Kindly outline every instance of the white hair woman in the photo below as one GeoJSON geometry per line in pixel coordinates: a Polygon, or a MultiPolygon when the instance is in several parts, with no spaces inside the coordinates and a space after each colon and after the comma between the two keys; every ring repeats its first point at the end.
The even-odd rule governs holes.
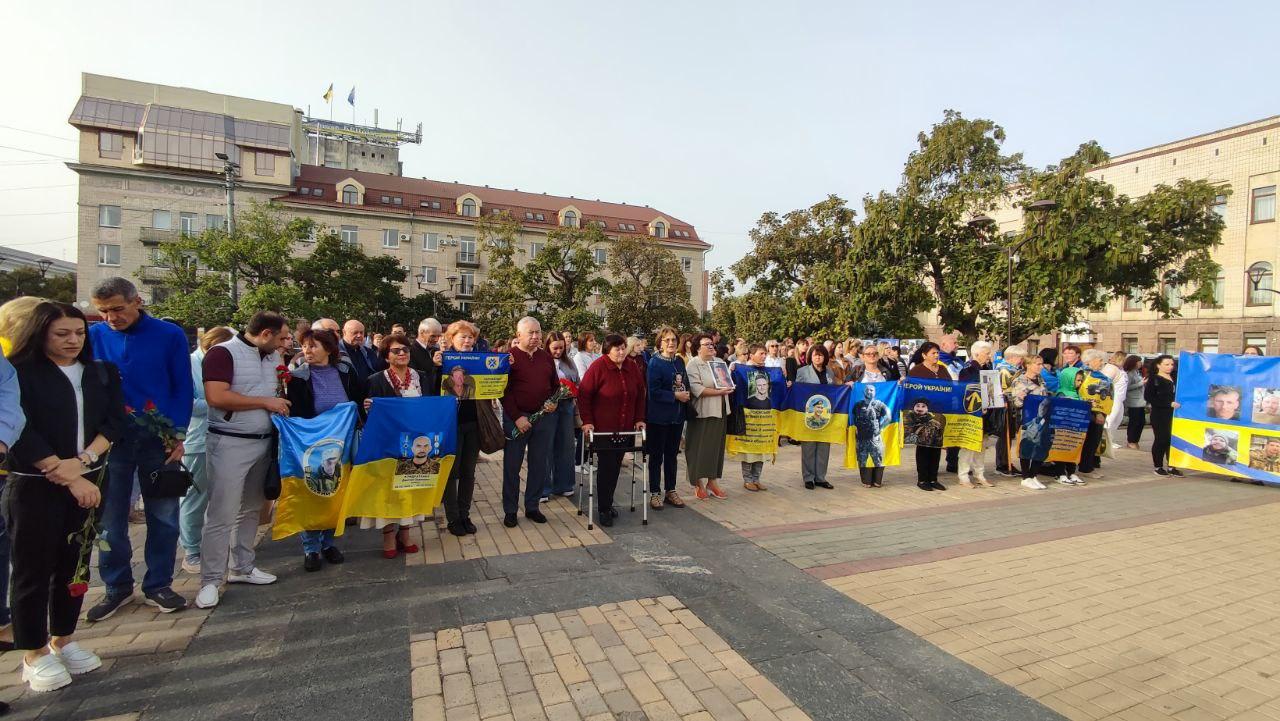
{"type": "MultiPolygon", "coordinates": [[[[985,462],[984,451],[960,448],[958,452],[958,477],[960,485],[966,488],[973,488],[975,484],[984,487],[993,486],[985,477],[985,462]]],[[[981,379],[981,370],[992,370],[992,344],[986,341],[976,341],[969,349],[969,361],[959,372],[958,380],[976,383],[981,379]]],[[[980,436],[981,442],[985,446],[986,435],[985,428],[980,436]]]]}

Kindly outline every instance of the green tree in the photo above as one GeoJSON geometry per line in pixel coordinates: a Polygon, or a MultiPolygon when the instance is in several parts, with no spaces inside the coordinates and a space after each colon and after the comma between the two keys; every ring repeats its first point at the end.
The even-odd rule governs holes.
{"type": "Polygon", "coordinates": [[[476,224],[477,238],[487,266],[487,277],[476,288],[471,310],[473,320],[487,337],[504,338],[514,337],[518,320],[528,314],[528,285],[526,273],[514,262],[522,226],[508,214],[483,216],[476,224]]]}
{"type": "Polygon", "coordinates": [[[598,327],[599,318],[586,308],[593,293],[605,294],[609,289],[610,283],[600,275],[593,250],[596,246],[608,246],[608,240],[600,228],[592,224],[584,228],[558,227],[548,233],[546,247],[524,267],[526,296],[535,302],[535,314],[556,330],[565,329],[577,332],[598,327]]]}
{"type": "Polygon", "coordinates": [[[235,311],[230,296],[230,289],[225,275],[200,268],[194,256],[178,244],[166,244],[157,249],[156,264],[168,268],[167,275],[160,285],[163,300],[152,305],[149,310],[157,316],[174,318],[187,327],[204,328],[226,324],[232,320],[235,311]]]}
{"type": "Polygon", "coordinates": [[[50,275],[33,268],[22,267],[9,271],[0,271],[0,297],[7,300],[23,296],[34,296],[66,303],[74,303],[76,276],[59,274],[50,275]]]}
{"type": "Polygon", "coordinates": [[[402,305],[402,288],[407,274],[397,259],[389,256],[369,256],[357,245],[343,243],[337,234],[331,232],[318,236],[314,250],[308,255],[290,259],[290,279],[308,303],[306,317],[358,318],[373,328],[390,327],[389,315],[402,305]]]}
{"type": "Polygon", "coordinates": [[[648,236],[623,235],[611,246],[606,266],[613,279],[606,303],[608,322],[611,328],[624,332],[650,333],[662,324],[677,328],[693,328],[699,317],[690,302],[679,260],[673,252],[648,236]]]}

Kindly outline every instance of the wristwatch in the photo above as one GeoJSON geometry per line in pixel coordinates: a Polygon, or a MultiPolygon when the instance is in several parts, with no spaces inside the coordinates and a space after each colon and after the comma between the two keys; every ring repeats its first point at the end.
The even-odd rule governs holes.
{"type": "Polygon", "coordinates": [[[88,459],[84,466],[88,467],[91,466],[97,462],[99,458],[98,454],[95,453],[90,450],[86,449],[81,452],[78,458],[82,456],[88,459]]]}

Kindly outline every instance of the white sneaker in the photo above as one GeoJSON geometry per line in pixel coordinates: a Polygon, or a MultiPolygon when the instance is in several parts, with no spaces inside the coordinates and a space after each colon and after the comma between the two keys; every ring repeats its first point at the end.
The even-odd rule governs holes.
{"type": "Polygon", "coordinates": [[[1025,488],[1033,490],[1038,490],[1044,487],[1033,478],[1028,478],[1022,480],[1020,485],[1025,488]],[[1038,484],[1040,487],[1038,488],[1038,484]]]}
{"type": "Polygon", "coordinates": [[[205,609],[212,608],[218,605],[220,598],[219,585],[210,583],[202,586],[195,600],[195,605],[199,608],[205,609]]]}
{"type": "Polygon", "coordinates": [[[266,585],[271,584],[277,581],[277,576],[266,572],[254,566],[248,574],[230,573],[227,578],[227,583],[245,583],[255,585],[266,585]]]}
{"type": "Polygon", "coordinates": [[[1046,490],[1048,487],[1037,479],[1032,479],[1036,490],[1046,490]]]}
{"type": "Polygon", "coordinates": [[[1073,481],[1065,475],[1060,475],[1057,479],[1057,483],[1064,485],[1073,485],[1073,481]]]}
{"type": "Polygon", "coordinates": [[[1076,474],[1071,474],[1069,479],[1072,484],[1079,485],[1087,485],[1087,482],[1081,478],[1076,474]]]}
{"type": "Polygon", "coordinates": [[[72,681],[71,675],[57,655],[51,653],[40,657],[32,664],[28,664],[24,659],[22,667],[22,680],[28,683],[32,691],[41,693],[56,690],[69,685],[72,681]]]}
{"type": "Polygon", "coordinates": [[[94,653],[79,646],[78,642],[72,641],[60,648],[55,647],[50,643],[52,654],[58,657],[68,672],[73,675],[78,675],[90,672],[101,666],[101,659],[94,653]]]}

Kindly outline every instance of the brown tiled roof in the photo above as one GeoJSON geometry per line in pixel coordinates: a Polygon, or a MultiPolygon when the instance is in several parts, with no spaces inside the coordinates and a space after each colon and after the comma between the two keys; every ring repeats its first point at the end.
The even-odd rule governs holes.
{"type": "Polygon", "coordinates": [[[456,199],[469,193],[480,199],[483,213],[488,214],[495,208],[509,211],[513,218],[527,226],[552,228],[558,225],[558,211],[571,204],[582,214],[581,222],[605,221],[607,233],[630,232],[645,234],[649,223],[662,216],[669,224],[667,242],[707,248],[711,246],[701,241],[692,225],[652,208],[634,205],[518,191],[309,165],[303,165],[295,182],[294,194],[280,197],[282,201],[338,208],[409,214],[419,217],[456,217],[456,199]],[[364,206],[341,205],[335,184],[352,177],[366,187],[364,206]],[[402,205],[383,204],[379,201],[382,195],[402,198],[402,205]],[[321,196],[298,194],[298,187],[321,190],[321,196]],[[423,201],[440,203],[440,210],[421,207],[423,201]],[[526,213],[535,214],[535,219],[526,218],[526,213]],[[536,220],[536,214],[542,214],[544,221],[536,220]],[[634,230],[619,225],[628,223],[634,230]]]}

